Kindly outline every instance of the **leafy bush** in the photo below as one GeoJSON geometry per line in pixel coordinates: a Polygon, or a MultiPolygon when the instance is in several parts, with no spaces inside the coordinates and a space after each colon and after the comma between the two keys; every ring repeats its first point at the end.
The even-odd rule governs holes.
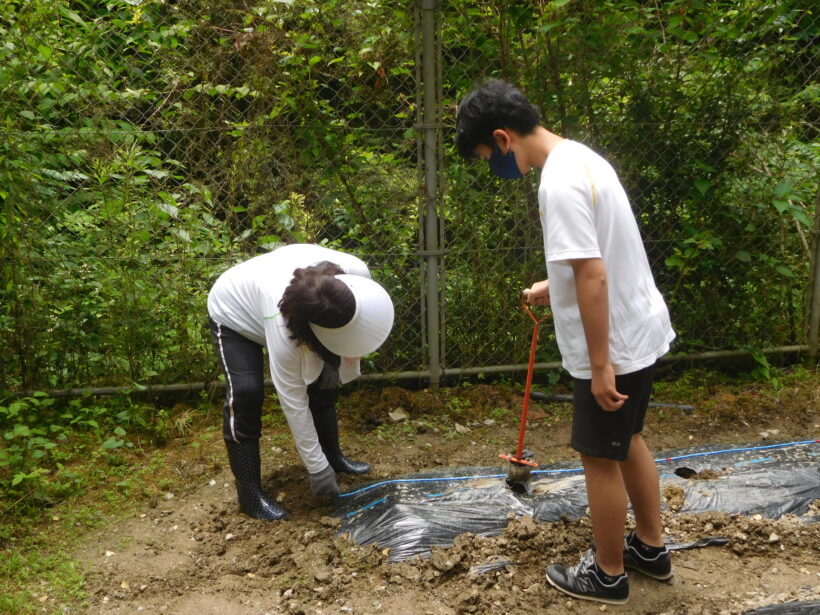
{"type": "Polygon", "coordinates": [[[55,500],[78,492],[98,478],[104,478],[104,473],[99,475],[81,470],[89,462],[104,461],[116,466],[119,451],[134,448],[133,439],[142,435],[149,441],[164,442],[172,428],[169,414],[149,406],[136,404],[126,397],[97,400],[86,398],[59,400],[39,392],[27,397],[15,399],[0,404],[0,500],[6,503],[0,510],[2,514],[15,507],[34,510],[51,505],[55,500]]]}
{"type": "MultiPolygon", "coordinates": [[[[270,2],[115,0],[102,4],[83,1],[6,0],[0,15],[0,310],[0,390],[26,391],[81,386],[208,380],[217,375],[204,313],[206,293],[216,275],[237,261],[285,243],[311,240],[365,257],[395,299],[398,323],[387,344],[368,361],[367,369],[386,372],[426,368],[427,279],[440,273],[442,358],[446,368],[524,363],[530,324],[519,312],[517,291],[545,274],[535,192],[527,182],[501,186],[479,165],[464,163],[450,148],[455,104],[474,82],[498,75],[518,83],[538,104],[550,129],[598,148],[616,165],[632,200],[659,285],[670,303],[680,351],[789,345],[802,342],[817,161],[816,150],[816,11],[804,0],[730,1],[488,3],[474,0],[439,3],[440,94],[435,112],[437,169],[436,220],[425,226],[420,110],[422,50],[412,4],[379,0],[270,2]],[[441,272],[426,271],[425,233],[439,233],[441,272]]],[[[545,328],[538,360],[558,359],[549,328],[545,328]]]]}

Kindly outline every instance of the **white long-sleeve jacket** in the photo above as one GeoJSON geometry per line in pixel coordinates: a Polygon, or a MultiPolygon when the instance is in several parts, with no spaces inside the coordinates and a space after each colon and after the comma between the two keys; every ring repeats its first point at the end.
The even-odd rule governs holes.
{"type": "MultiPolygon", "coordinates": [[[[252,258],[225,271],[216,281],[209,294],[207,304],[209,316],[218,323],[268,348],[271,376],[300,456],[309,473],[323,471],[329,464],[320,446],[308,404],[307,386],[318,378],[323,368],[323,360],[318,354],[290,339],[291,333],[279,311],[278,305],[297,268],[311,266],[323,261],[333,262],[347,273],[370,278],[369,270],[363,261],[354,256],[317,245],[307,244],[295,244],[279,248],[269,253],[252,258]]],[[[343,357],[339,372],[342,384],[360,376],[360,359],[343,357]]]]}

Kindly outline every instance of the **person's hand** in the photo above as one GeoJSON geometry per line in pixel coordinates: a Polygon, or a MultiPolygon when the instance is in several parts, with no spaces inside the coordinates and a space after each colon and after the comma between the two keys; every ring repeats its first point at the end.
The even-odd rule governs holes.
{"type": "Polygon", "coordinates": [[[620,409],[628,398],[628,396],[618,392],[616,387],[614,370],[611,364],[607,364],[604,368],[592,370],[591,392],[599,406],[606,411],[615,411],[620,409]]]}
{"type": "Polygon", "coordinates": [[[336,474],[332,467],[329,465],[325,469],[319,472],[309,474],[311,490],[314,496],[324,496],[333,497],[339,495],[340,491],[337,483],[336,474]]]}
{"type": "Polygon", "coordinates": [[[526,299],[531,305],[541,305],[545,306],[550,305],[549,280],[545,280],[543,281],[537,282],[523,292],[526,299]]]}

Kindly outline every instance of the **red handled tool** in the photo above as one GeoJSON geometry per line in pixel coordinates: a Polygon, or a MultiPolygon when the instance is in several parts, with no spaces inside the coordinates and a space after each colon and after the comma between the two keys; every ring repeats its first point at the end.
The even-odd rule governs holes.
{"type": "Polygon", "coordinates": [[[543,322],[548,318],[549,313],[538,319],[530,309],[526,302],[530,290],[526,290],[522,293],[521,302],[523,308],[534,323],[533,331],[530,349],[528,368],[516,451],[514,455],[508,455],[500,454],[499,457],[510,462],[506,483],[515,491],[526,492],[526,485],[529,479],[532,468],[538,467],[537,463],[531,460],[534,454],[531,450],[523,450],[523,443],[526,426],[529,403],[530,399],[539,326],[543,322]]]}

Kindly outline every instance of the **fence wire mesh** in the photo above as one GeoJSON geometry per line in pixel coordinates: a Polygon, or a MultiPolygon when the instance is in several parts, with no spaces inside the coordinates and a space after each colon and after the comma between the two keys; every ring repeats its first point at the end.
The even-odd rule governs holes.
{"type": "MultiPolygon", "coordinates": [[[[233,263],[286,242],[321,242],[362,256],[397,303],[396,328],[387,343],[365,366],[368,373],[426,372],[434,342],[443,369],[488,368],[526,362],[530,324],[517,304],[520,288],[545,275],[533,182],[499,183],[480,165],[459,159],[451,147],[456,102],[475,82],[497,75],[519,84],[540,108],[548,128],[598,149],[618,168],[640,223],[656,278],[672,309],[680,351],[801,344],[804,340],[817,163],[817,16],[809,2],[715,2],[453,1],[448,3],[320,0],[233,2],[226,0],[113,0],[103,3],[61,0],[3,0],[0,4],[0,173],[1,223],[0,390],[209,380],[217,376],[206,325],[205,298],[213,279],[233,263]],[[432,88],[436,156],[428,159],[425,149],[425,88],[432,88]],[[430,233],[436,234],[435,260],[430,257],[430,233]],[[437,181],[430,205],[430,172],[437,181]],[[428,295],[430,275],[438,294],[428,295]]],[[[539,361],[559,358],[547,327],[539,345],[539,361]]]]}
{"type": "MultiPolygon", "coordinates": [[[[817,87],[817,16],[806,3],[770,2],[513,2],[442,3],[445,105],[449,110],[474,82],[497,76],[519,85],[540,109],[548,129],[585,143],[606,156],[618,170],[638,218],[656,281],[670,304],[680,352],[802,344],[816,187],[817,87]]],[[[510,187],[488,173],[449,162],[446,194],[448,266],[448,361],[459,366],[474,357],[491,357],[492,363],[518,363],[525,355],[524,333],[514,328],[517,290],[545,276],[536,203],[537,173],[531,185],[510,187]],[[457,335],[455,330],[470,329],[471,337],[457,335]]],[[[541,336],[539,360],[558,359],[548,332],[541,336]]],[[[454,113],[443,114],[451,134],[454,113]]]]}

